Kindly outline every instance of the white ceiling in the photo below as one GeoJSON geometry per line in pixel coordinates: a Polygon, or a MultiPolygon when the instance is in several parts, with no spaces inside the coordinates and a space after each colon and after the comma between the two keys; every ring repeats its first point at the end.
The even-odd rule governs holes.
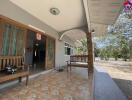
{"type": "Polygon", "coordinates": [[[123,4],[124,0],[88,0],[88,4],[89,12],[90,21],[92,29],[95,29],[95,31],[96,34],[93,35],[100,36],[106,34],[108,25],[114,24],[118,17],[123,7],[123,4]]]}
{"type": "Polygon", "coordinates": [[[53,28],[57,31],[60,32],[65,32],[69,33],[66,35],[76,40],[85,36],[81,34],[85,34],[83,30],[81,31],[80,32],[80,27],[86,27],[87,24],[92,24],[90,25],[93,28],[91,29],[95,29],[95,33],[98,37],[99,36],[102,34],[106,33],[107,29],[107,26],[114,23],[116,20],[122,8],[124,0],[84,0],[88,2],[87,7],[86,7],[83,4],[83,0],[9,0],[11,1],[15,4],[28,12],[37,18],[53,28]],[[57,8],[60,10],[60,14],[58,15],[52,15],[49,10],[53,7],[57,8]],[[86,17],[84,7],[90,12],[88,12],[89,20],[90,20],[89,23],[87,23],[86,17]],[[70,30],[73,29],[73,31],[70,30]],[[68,34],[72,33],[71,34],[71,35],[68,34]],[[76,30],[77,29],[79,30],[76,30]]]}
{"type": "Polygon", "coordinates": [[[48,25],[52,27],[59,32],[66,30],[73,29],[71,28],[81,27],[85,25],[86,25],[86,21],[85,14],[82,4],[82,0],[10,0],[14,3],[31,14],[39,19],[48,25]],[[50,12],[50,8],[54,8],[52,7],[58,8],[60,10],[60,14],[58,15],[52,15],[50,12]]]}
{"type": "Polygon", "coordinates": [[[88,4],[89,8],[90,18],[92,23],[104,24],[108,25],[109,24],[113,24],[118,16],[119,13],[123,5],[124,0],[88,0],[88,4]]]}
{"type": "Polygon", "coordinates": [[[86,37],[85,31],[84,31],[80,29],[74,29],[70,30],[63,33],[65,34],[69,37],[74,40],[74,41],[79,40],[82,38],[86,37]]]}

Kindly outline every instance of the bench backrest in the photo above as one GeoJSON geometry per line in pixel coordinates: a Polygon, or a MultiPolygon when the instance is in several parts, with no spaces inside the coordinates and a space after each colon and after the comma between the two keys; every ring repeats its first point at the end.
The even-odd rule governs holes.
{"type": "Polygon", "coordinates": [[[5,66],[8,65],[12,65],[18,67],[22,67],[24,61],[24,57],[22,56],[0,56],[0,71],[3,70],[4,70],[5,66]]]}
{"type": "Polygon", "coordinates": [[[88,55],[71,55],[70,58],[70,62],[86,62],[87,64],[88,60],[88,55]]]}

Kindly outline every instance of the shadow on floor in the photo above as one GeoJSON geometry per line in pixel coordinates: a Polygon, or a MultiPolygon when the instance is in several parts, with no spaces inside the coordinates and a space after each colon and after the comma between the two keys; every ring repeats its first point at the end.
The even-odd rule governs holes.
{"type": "Polygon", "coordinates": [[[110,74],[108,74],[99,67],[97,67],[95,71],[95,75],[94,84],[95,87],[94,92],[94,100],[127,100],[127,98],[125,96],[116,84],[109,75],[110,74]]]}
{"type": "Polygon", "coordinates": [[[32,65],[32,67],[30,67],[30,71],[31,75],[39,73],[45,71],[45,67],[42,67],[42,64],[38,64],[36,65],[32,65]]]}
{"type": "Polygon", "coordinates": [[[113,78],[113,79],[119,87],[124,93],[127,97],[129,99],[127,100],[132,100],[132,80],[126,80],[113,78]]]}

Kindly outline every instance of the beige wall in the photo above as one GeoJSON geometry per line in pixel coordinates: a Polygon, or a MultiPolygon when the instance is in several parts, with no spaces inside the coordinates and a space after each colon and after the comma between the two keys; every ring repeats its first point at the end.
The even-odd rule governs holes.
{"type": "Polygon", "coordinates": [[[65,37],[64,35],[63,40],[64,41],[56,42],[57,47],[56,48],[57,53],[56,51],[56,53],[57,57],[56,55],[56,66],[61,66],[62,64],[62,66],[66,65],[66,61],[68,61],[70,57],[69,55],[65,55],[64,45],[65,43],[66,42],[72,45],[73,46],[74,46],[74,42],[72,40],[71,42],[71,38],[70,40],[66,35],[65,37]]]}
{"type": "Polygon", "coordinates": [[[11,0],[0,0],[0,14],[7,17],[19,22],[23,24],[33,26],[37,28],[41,31],[43,31],[47,34],[55,38],[56,40],[56,57],[55,62],[56,67],[59,66],[65,65],[66,64],[65,61],[69,59],[69,57],[64,55],[64,42],[65,41],[69,42],[71,45],[75,45],[74,44],[68,37],[64,37],[64,40],[64,41],[58,41],[60,40],[58,40],[59,36],[58,38],[58,33],[55,31],[57,30],[55,30],[39,20],[28,13],[15,5],[14,4],[9,1],[11,0]]]}

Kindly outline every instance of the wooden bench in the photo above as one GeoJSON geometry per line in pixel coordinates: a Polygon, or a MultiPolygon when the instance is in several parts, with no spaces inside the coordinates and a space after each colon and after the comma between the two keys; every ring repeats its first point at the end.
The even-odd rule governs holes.
{"type": "Polygon", "coordinates": [[[67,61],[67,73],[68,71],[68,67],[70,67],[70,73],[71,71],[71,67],[77,67],[88,68],[88,55],[72,55],[71,54],[70,59],[71,60],[67,61]]]}
{"type": "Polygon", "coordinates": [[[18,79],[20,83],[22,79],[22,77],[26,77],[26,86],[28,84],[29,72],[29,65],[25,65],[24,62],[24,57],[22,56],[0,56],[0,83],[3,83],[11,80],[18,79]],[[11,65],[16,66],[18,70],[13,74],[9,74],[5,73],[4,68],[5,70],[6,65],[11,65]]]}

